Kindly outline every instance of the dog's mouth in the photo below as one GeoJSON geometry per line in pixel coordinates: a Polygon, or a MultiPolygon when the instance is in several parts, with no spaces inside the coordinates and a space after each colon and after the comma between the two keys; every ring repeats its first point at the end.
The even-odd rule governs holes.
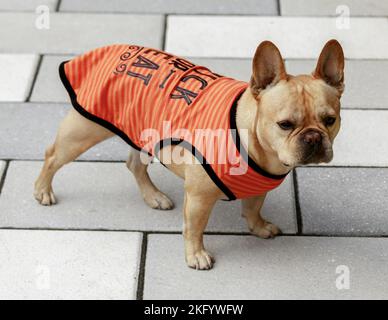
{"type": "Polygon", "coordinates": [[[301,164],[305,165],[310,164],[327,163],[331,161],[333,157],[333,153],[331,148],[320,148],[320,149],[310,152],[302,158],[301,164]]]}
{"type": "Polygon", "coordinates": [[[322,142],[322,144],[310,147],[311,148],[306,148],[302,145],[299,146],[299,150],[295,153],[293,157],[280,157],[280,161],[283,166],[287,168],[291,168],[300,165],[307,165],[312,164],[327,163],[331,161],[333,157],[333,153],[332,144],[327,140],[322,142]]]}

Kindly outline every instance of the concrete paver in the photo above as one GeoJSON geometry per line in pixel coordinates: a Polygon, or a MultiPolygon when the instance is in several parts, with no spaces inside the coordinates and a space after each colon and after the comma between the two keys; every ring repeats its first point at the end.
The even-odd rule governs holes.
{"type": "Polygon", "coordinates": [[[388,23],[387,18],[360,18],[352,17],[351,22],[351,28],[337,28],[336,18],[290,17],[245,17],[223,16],[208,16],[169,16],[167,26],[166,49],[179,55],[197,57],[252,58],[259,43],[264,40],[271,40],[278,46],[284,58],[299,59],[316,59],[327,41],[334,37],[343,44],[345,57],[355,59],[388,59],[388,41],[386,34],[388,23]],[[371,41],[371,34],[373,34],[373,45],[365,45],[371,41]],[[200,39],[199,44],[195,43],[192,39],[200,39]]]}
{"type": "Polygon", "coordinates": [[[38,63],[39,58],[37,55],[27,54],[0,54],[0,101],[16,101],[23,102],[28,98],[38,63]]]}
{"type": "Polygon", "coordinates": [[[160,48],[162,44],[164,17],[160,15],[101,14],[75,13],[50,13],[49,19],[30,13],[0,12],[0,52],[39,53],[71,54],[82,53],[92,49],[110,44],[123,43],[134,43],[151,47],[160,48]],[[9,25],[12,25],[12,37],[9,36],[9,25]]]}
{"type": "Polygon", "coordinates": [[[181,237],[176,235],[155,235],[148,235],[148,248],[145,272],[144,299],[230,299],[234,300],[245,299],[383,299],[388,297],[386,286],[388,275],[386,265],[388,261],[388,239],[380,238],[279,237],[273,240],[265,240],[249,236],[223,236],[213,235],[204,237],[207,248],[216,258],[214,269],[207,272],[190,269],[185,265],[183,243],[181,237]],[[337,289],[336,283],[341,282],[341,275],[345,275],[349,271],[349,289],[337,289]]]}
{"type": "Polygon", "coordinates": [[[307,234],[333,235],[349,235],[353,236],[364,235],[382,236],[388,234],[388,224],[387,213],[388,201],[387,197],[388,189],[388,168],[297,168],[299,199],[303,224],[303,232],[307,234]]]}
{"type": "Polygon", "coordinates": [[[0,230],[0,258],[2,262],[0,266],[0,299],[7,299],[124,299],[136,299],[138,273],[141,251],[142,235],[138,233],[112,232],[59,231],[31,230],[0,230]]]}
{"type": "Polygon", "coordinates": [[[243,4],[235,0],[214,0],[210,1],[204,0],[189,1],[169,0],[143,0],[140,6],[136,0],[112,0],[108,2],[103,0],[84,0],[80,1],[74,0],[62,0],[60,7],[60,11],[93,12],[112,12],[149,13],[186,14],[238,14],[261,15],[278,15],[277,0],[245,0],[243,4]]]}
{"type": "Polygon", "coordinates": [[[0,2],[0,11],[35,11],[40,6],[44,6],[48,7],[50,11],[55,11],[56,8],[59,0],[3,0],[1,1],[0,2]]]}
{"type": "Polygon", "coordinates": [[[388,2],[377,0],[318,0],[314,1],[304,0],[280,0],[281,15],[286,16],[337,16],[341,14],[343,15],[349,13],[351,17],[354,16],[388,16],[388,2]]]}
{"type": "Polygon", "coordinates": [[[388,134],[388,110],[341,110],[341,129],[334,143],[334,156],[333,161],[328,165],[345,166],[388,166],[388,161],[387,155],[388,153],[388,142],[385,138],[388,134]]]}
{"type": "MultiPolygon", "coordinates": [[[[8,138],[3,140],[0,150],[0,159],[43,159],[46,147],[54,141],[59,124],[71,107],[67,105],[57,104],[26,104],[0,104],[0,135],[8,138]]],[[[342,128],[334,144],[334,160],[328,165],[377,166],[388,166],[388,142],[384,139],[388,134],[388,110],[342,110],[341,114],[342,120],[342,128]],[[378,154],[374,150],[379,150],[378,154]]],[[[81,156],[80,160],[96,160],[121,161],[127,159],[130,148],[121,138],[115,137],[94,147],[81,156]]]]}
{"type": "MultiPolygon", "coordinates": [[[[59,204],[51,207],[44,207],[39,205],[32,196],[34,182],[39,173],[42,163],[34,162],[12,161],[9,166],[7,176],[0,199],[0,227],[25,228],[96,229],[115,230],[170,231],[182,232],[183,216],[182,212],[183,196],[183,182],[160,164],[151,164],[150,169],[150,174],[157,186],[175,202],[176,208],[171,211],[154,210],[145,205],[141,197],[132,175],[123,163],[72,163],[63,168],[54,179],[53,187],[59,204]]],[[[279,225],[285,233],[296,233],[296,227],[292,182],[290,176],[280,187],[271,193],[266,202],[263,214],[267,219],[279,225]]],[[[239,201],[219,201],[211,216],[207,231],[248,233],[245,219],[241,218],[241,210],[239,201]]]]}
{"type": "MultiPolygon", "coordinates": [[[[40,159],[44,159],[44,154],[47,147],[54,142],[60,123],[72,106],[60,104],[10,104],[6,104],[0,104],[0,136],[8,138],[2,139],[0,151],[0,159],[26,159],[31,160],[40,159]]],[[[127,159],[130,148],[121,138],[115,137],[100,144],[92,148],[80,157],[81,160],[123,160],[127,159]]]]}

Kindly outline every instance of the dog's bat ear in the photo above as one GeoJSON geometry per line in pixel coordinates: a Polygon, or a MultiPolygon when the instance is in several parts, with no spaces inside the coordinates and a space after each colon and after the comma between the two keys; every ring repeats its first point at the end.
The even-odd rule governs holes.
{"type": "Polygon", "coordinates": [[[283,59],[279,50],[272,42],[268,41],[263,41],[257,48],[253,59],[252,68],[252,76],[250,82],[251,91],[256,98],[261,91],[269,86],[273,86],[279,82],[280,80],[287,79],[287,75],[286,73],[283,59]]]}
{"type": "Polygon", "coordinates": [[[327,42],[323,48],[318,60],[317,65],[313,74],[314,77],[324,80],[328,84],[338,89],[339,93],[342,94],[344,87],[344,54],[341,46],[338,41],[333,39],[327,42]]]}

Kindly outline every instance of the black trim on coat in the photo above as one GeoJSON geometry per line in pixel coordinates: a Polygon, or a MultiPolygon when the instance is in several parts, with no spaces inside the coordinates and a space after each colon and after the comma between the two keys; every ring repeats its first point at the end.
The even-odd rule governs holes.
{"type": "Polygon", "coordinates": [[[173,146],[179,145],[179,146],[184,148],[191,152],[194,157],[198,159],[199,162],[212,180],[217,186],[228,198],[228,200],[236,200],[236,196],[233,193],[222,181],[216,174],[211,166],[207,161],[205,157],[190,143],[184,140],[180,139],[174,139],[168,138],[170,139],[165,139],[158,142],[153,150],[156,156],[162,148],[170,145],[173,146]]]}
{"type": "Polygon", "coordinates": [[[73,106],[81,115],[90,120],[100,125],[109,130],[120,137],[128,144],[135,149],[139,151],[144,152],[152,156],[152,155],[146,152],[140,148],[134,143],[131,140],[125,133],[115,126],[109,122],[92,114],[82,107],[77,101],[77,97],[65,73],[64,66],[69,61],[65,61],[60,64],[59,69],[60,78],[69,95],[71,102],[73,106]]]}
{"type": "Polygon", "coordinates": [[[238,151],[243,158],[244,159],[248,159],[248,166],[252,168],[256,172],[268,178],[279,180],[287,176],[289,172],[285,174],[279,175],[275,175],[270,173],[263,169],[251,158],[249,156],[245,148],[241,145],[240,141],[241,142],[236,123],[236,119],[237,105],[238,101],[242,94],[242,92],[235,100],[230,110],[230,127],[233,131],[232,135],[236,147],[238,151]]]}

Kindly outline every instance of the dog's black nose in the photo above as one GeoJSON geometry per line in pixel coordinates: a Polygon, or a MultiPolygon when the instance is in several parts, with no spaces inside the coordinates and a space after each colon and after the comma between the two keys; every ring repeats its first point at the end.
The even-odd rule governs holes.
{"type": "Polygon", "coordinates": [[[322,136],[319,131],[313,130],[308,130],[303,136],[303,142],[308,145],[312,146],[320,144],[322,140],[322,136]]]}

